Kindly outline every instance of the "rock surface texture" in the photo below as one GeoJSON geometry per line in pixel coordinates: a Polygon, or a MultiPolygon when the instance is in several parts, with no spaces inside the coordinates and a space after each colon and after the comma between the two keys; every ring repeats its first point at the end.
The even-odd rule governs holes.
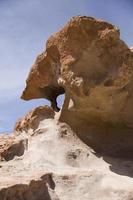
{"type": "Polygon", "coordinates": [[[6,161],[12,160],[15,156],[21,156],[23,155],[25,150],[27,146],[26,143],[27,145],[27,139],[25,138],[12,136],[7,135],[3,134],[3,136],[1,133],[0,138],[0,160],[3,161],[5,160],[6,161]]]}
{"type": "MultiPolygon", "coordinates": [[[[20,132],[27,132],[29,130],[33,130],[33,133],[38,127],[40,122],[45,119],[54,118],[55,113],[54,113],[53,109],[47,106],[41,106],[37,107],[31,111],[24,117],[20,119],[17,121],[14,129],[14,133],[18,134],[19,133],[20,135],[20,132]]],[[[32,131],[31,132],[32,134],[32,131]]]]}
{"type": "Polygon", "coordinates": [[[108,157],[106,156],[102,157],[93,153],[93,150],[82,142],[66,123],[62,123],[58,121],[59,115],[56,114],[55,119],[45,119],[41,121],[37,129],[33,131],[36,133],[32,137],[30,129],[27,133],[23,132],[20,133],[28,140],[28,145],[21,157],[15,156],[11,161],[0,161],[0,200],[76,200],[74,199],[81,200],[132,200],[133,196],[133,161],[130,159],[124,159],[108,157]]]}
{"type": "Polygon", "coordinates": [[[89,17],[79,16],[71,19],[60,31],[49,38],[46,45],[46,51],[38,56],[30,72],[26,83],[26,87],[22,95],[23,99],[28,100],[38,98],[45,98],[51,101],[51,107],[45,106],[37,107],[17,122],[12,136],[1,136],[0,141],[0,200],[96,200],[133,200],[133,95],[133,48],[129,49],[125,43],[120,38],[119,30],[114,26],[106,22],[89,17]],[[65,93],[65,99],[62,107],[59,113],[55,112],[59,110],[56,100],[59,95],[65,93]]]}
{"type": "Polygon", "coordinates": [[[26,87],[23,93],[22,98],[26,100],[37,98],[46,98],[50,100],[53,108],[57,109],[56,100],[57,96],[65,92],[65,101],[62,108],[60,120],[69,124],[73,130],[77,133],[82,140],[94,148],[96,152],[118,156],[131,156],[133,153],[133,74],[133,56],[132,49],[129,49],[125,43],[120,38],[120,33],[118,28],[106,22],[89,17],[79,17],[73,17],[61,30],[50,37],[46,44],[46,51],[39,55],[28,76],[26,87]]]}

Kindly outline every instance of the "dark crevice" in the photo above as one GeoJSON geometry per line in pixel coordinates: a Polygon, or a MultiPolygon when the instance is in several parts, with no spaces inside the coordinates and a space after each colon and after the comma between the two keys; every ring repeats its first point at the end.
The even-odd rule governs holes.
{"type": "Polygon", "coordinates": [[[60,109],[58,106],[57,99],[58,96],[65,93],[65,92],[64,88],[60,86],[56,86],[50,85],[51,86],[47,86],[43,88],[40,88],[41,92],[42,93],[44,98],[48,99],[51,103],[51,107],[52,107],[54,111],[58,112],[60,109]]]}

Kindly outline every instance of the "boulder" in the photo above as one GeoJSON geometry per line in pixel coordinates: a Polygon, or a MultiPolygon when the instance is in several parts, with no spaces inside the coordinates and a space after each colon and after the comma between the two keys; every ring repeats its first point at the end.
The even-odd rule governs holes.
{"type": "Polygon", "coordinates": [[[28,143],[27,139],[25,138],[21,139],[23,138],[16,137],[13,135],[8,135],[2,134],[4,135],[0,135],[0,161],[7,161],[12,160],[15,156],[19,156],[19,157],[23,155],[26,149],[27,149],[28,143]]]}
{"type": "Polygon", "coordinates": [[[133,151],[133,105],[133,56],[132,51],[120,38],[120,33],[118,28],[111,24],[101,20],[97,20],[91,17],[82,16],[78,16],[70,19],[70,20],[61,30],[50,37],[46,44],[46,49],[37,59],[31,70],[27,80],[26,88],[23,93],[22,98],[26,100],[37,98],[48,98],[52,103],[52,107],[58,110],[56,100],[57,96],[65,92],[65,100],[61,112],[60,121],[67,122],[71,127],[86,143],[94,148],[96,152],[102,152],[115,155],[132,155],[133,151]]]}
{"type": "Polygon", "coordinates": [[[22,132],[26,132],[30,129],[32,129],[34,132],[38,127],[41,120],[42,122],[42,120],[51,118],[53,119],[55,114],[53,110],[53,109],[48,106],[41,106],[37,107],[31,111],[26,114],[26,116],[25,116],[21,119],[20,119],[17,121],[14,129],[14,133],[17,134],[21,133],[22,132]]]}

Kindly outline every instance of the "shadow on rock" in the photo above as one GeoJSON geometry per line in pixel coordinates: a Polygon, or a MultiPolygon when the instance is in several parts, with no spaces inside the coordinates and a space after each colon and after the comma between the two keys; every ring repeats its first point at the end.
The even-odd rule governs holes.
{"type": "Polygon", "coordinates": [[[133,159],[120,159],[114,158],[103,156],[104,161],[105,161],[110,164],[110,167],[109,167],[111,171],[117,174],[130,177],[133,177],[133,159]]]}
{"type": "Polygon", "coordinates": [[[54,188],[55,190],[55,184],[52,177],[52,174],[47,174],[43,176],[42,175],[41,180],[33,180],[28,184],[30,185],[24,184],[18,184],[11,187],[2,189],[0,192],[0,200],[6,199],[11,200],[39,200],[37,199],[46,200],[59,200],[59,199],[55,193],[54,188]]]}
{"type": "Polygon", "coordinates": [[[98,154],[102,154],[102,155],[114,157],[119,158],[133,158],[133,129],[127,127],[122,124],[118,124],[115,126],[108,122],[96,121],[96,119],[92,122],[88,120],[88,113],[82,113],[75,111],[74,112],[70,111],[65,111],[65,114],[63,113],[64,116],[59,120],[62,122],[66,122],[82,141],[90,147],[98,154]]]}
{"type": "Polygon", "coordinates": [[[62,121],[66,122],[82,141],[86,144],[93,149],[97,157],[103,157],[103,158],[106,162],[110,164],[110,170],[115,173],[118,174],[126,176],[133,177],[133,129],[126,127],[122,125],[113,126],[109,123],[105,123],[93,124],[88,121],[80,115],[67,111],[67,112],[62,121]],[[71,116],[71,118],[69,117],[67,116],[71,116]]]}

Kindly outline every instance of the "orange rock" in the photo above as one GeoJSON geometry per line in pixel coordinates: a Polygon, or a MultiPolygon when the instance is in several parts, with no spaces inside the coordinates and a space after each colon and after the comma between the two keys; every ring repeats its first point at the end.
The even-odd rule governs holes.
{"type": "Polygon", "coordinates": [[[123,148],[127,148],[131,153],[132,145],[133,113],[133,62],[132,49],[129,49],[125,43],[120,38],[120,33],[118,28],[104,21],[95,19],[90,17],[78,16],[70,19],[70,20],[61,30],[50,37],[46,44],[46,51],[39,56],[32,68],[28,78],[26,88],[23,93],[22,98],[26,100],[36,98],[48,98],[52,103],[52,107],[57,109],[56,101],[56,97],[65,91],[65,101],[62,108],[60,120],[68,123],[89,145],[98,147],[99,151],[105,151],[112,152],[112,142],[117,141],[115,146],[116,150],[118,148],[121,153],[123,148]],[[106,145],[112,141],[109,147],[106,145]],[[128,141],[124,139],[128,136],[128,141]],[[120,143],[120,137],[123,138],[120,143]]]}
{"type": "Polygon", "coordinates": [[[125,116],[126,110],[130,103],[126,104],[129,93],[132,83],[132,73],[133,71],[132,54],[130,50],[127,46],[119,37],[119,30],[114,26],[106,22],[89,17],[79,16],[78,17],[74,17],[58,32],[49,38],[46,45],[46,51],[41,54],[37,59],[30,72],[27,82],[26,88],[23,93],[22,98],[26,100],[37,98],[46,98],[52,101],[55,101],[56,97],[64,92],[69,93],[70,96],[76,109],[84,109],[88,108],[88,112],[90,120],[93,117],[97,118],[101,121],[108,121],[112,123],[119,123],[132,124],[131,117],[133,120],[133,111],[130,112],[128,119],[125,116]]]}
{"type": "Polygon", "coordinates": [[[40,106],[36,108],[31,111],[24,117],[16,122],[15,129],[14,127],[14,132],[18,134],[20,132],[24,131],[28,131],[29,129],[33,129],[33,130],[37,129],[38,126],[40,122],[41,121],[45,119],[54,118],[54,114],[55,116],[53,109],[47,106],[40,106]]]}

